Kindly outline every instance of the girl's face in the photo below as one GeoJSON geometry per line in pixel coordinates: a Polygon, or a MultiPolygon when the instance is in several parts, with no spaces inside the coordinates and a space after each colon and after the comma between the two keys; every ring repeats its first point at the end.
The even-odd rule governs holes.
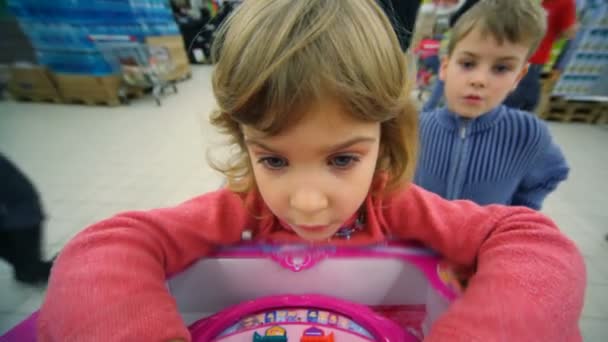
{"type": "Polygon", "coordinates": [[[368,194],[375,171],[379,151],[380,135],[380,123],[363,122],[354,118],[336,101],[324,101],[312,107],[300,121],[275,136],[267,136],[249,126],[243,128],[246,144],[253,168],[254,177],[260,193],[268,207],[282,222],[290,227],[302,238],[313,241],[326,240],[332,237],[342,225],[356,213],[368,194]]]}

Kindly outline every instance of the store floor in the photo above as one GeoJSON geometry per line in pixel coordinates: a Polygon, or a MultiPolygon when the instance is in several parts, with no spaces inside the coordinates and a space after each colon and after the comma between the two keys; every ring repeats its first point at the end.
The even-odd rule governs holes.
{"type": "MultiPolygon", "coordinates": [[[[0,101],[0,151],[7,155],[29,175],[39,188],[47,213],[45,252],[48,257],[57,253],[68,240],[87,225],[122,210],[150,208],[175,204],[201,193],[217,188],[222,178],[207,166],[205,150],[223,140],[208,123],[207,116],[213,104],[211,92],[209,67],[194,67],[192,80],[179,84],[179,94],[166,96],[161,107],[157,107],[152,98],[139,99],[128,106],[114,108],[24,103],[0,101]]],[[[579,124],[563,124],[551,123],[550,127],[572,167],[571,177],[547,200],[544,211],[558,223],[565,233],[578,243],[586,259],[589,279],[585,307],[581,325],[586,341],[608,341],[608,243],[603,238],[608,232],[608,153],[604,150],[608,144],[608,127],[579,124]]],[[[13,281],[11,268],[0,260],[0,333],[6,331],[38,307],[44,295],[44,288],[23,286],[13,281]]]]}

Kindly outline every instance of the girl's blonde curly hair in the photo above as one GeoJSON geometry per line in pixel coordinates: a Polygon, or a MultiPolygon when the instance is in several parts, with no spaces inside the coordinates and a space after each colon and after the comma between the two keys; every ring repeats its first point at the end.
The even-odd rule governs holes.
{"type": "Polygon", "coordinates": [[[236,151],[228,161],[222,163],[210,160],[212,167],[224,173],[232,190],[239,192],[247,191],[255,185],[241,127],[246,124],[271,136],[298,121],[311,105],[326,98],[337,100],[357,119],[381,123],[381,142],[377,170],[389,174],[389,188],[394,188],[411,180],[415,166],[417,146],[417,113],[410,99],[411,76],[408,71],[407,60],[388,19],[374,0],[245,0],[218,31],[213,48],[213,58],[216,63],[212,80],[214,94],[219,107],[211,115],[211,122],[223,132],[229,135],[236,151]]]}

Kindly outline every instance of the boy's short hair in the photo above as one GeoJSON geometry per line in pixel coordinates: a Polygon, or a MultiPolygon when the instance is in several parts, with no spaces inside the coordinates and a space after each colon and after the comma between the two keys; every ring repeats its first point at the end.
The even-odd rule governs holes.
{"type": "Polygon", "coordinates": [[[367,121],[381,123],[380,154],[377,167],[378,171],[387,171],[389,178],[388,185],[394,187],[412,179],[415,166],[417,141],[417,113],[410,98],[412,75],[408,72],[407,61],[389,20],[374,0],[247,0],[240,5],[219,30],[213,48],[213,58],[216,63],[212,79],[213,91],[219,107],[211,115],[211,122],[230,137],[236,148],[231,159],[225,164],[210,160],[211,166],[222,172],[228,179],[228,186],[235,191],[246,191],[255,185],[242,131],[242,125],[247,125],[266,133],[272,135],[297,122],[312,105],[327,98],[338,100],[353,117],[367,121]]]}
{"type": "Polygon", "coordinates": [[[459,18],[454,24],[448,45],[448,55],[452,54],[457,43],[470,33],[474,28],[480,28],[483,35],[490,34],[502,45],[505,40],[511,43],[529,44],[528,58],[535,52],[546,31],[546,15],[540,0],[481,0],[459,18]]]}

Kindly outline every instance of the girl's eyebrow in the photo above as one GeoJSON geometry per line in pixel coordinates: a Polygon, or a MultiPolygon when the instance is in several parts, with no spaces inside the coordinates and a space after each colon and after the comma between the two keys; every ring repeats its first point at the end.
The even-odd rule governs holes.
{"type": "Polygon", "coordinates": [[[263,149],[274,154],[282,154],[277,151],[269,147],[263,143],[256,139],[250,138],[246,138],[245,140],[245,144],[248,145],[253,145],[263,149]]]}
{"type": "MultiPolygon", "coordinates": [[[[359,143],[374,143],[377,139],[373,137],[363,136],[357,136],[350,139],[324,149],[325,151],[329,153],[345,149],[359,143]]],[[[281,153],[258,140],[253,138],[246,138],[244,142],[248,145],[254,145],[274,154],[281,154],[281,153]]]]}
{"type": "Polygon", "coordinates": [[[332,147],[327,148],[327,152],[333,152],[348,148],[359,143],[374,143],[376,140],[376,138],[372,137],[361,136],[357,136],[350,139],[344,142],[337,144],[332,147]]]}

